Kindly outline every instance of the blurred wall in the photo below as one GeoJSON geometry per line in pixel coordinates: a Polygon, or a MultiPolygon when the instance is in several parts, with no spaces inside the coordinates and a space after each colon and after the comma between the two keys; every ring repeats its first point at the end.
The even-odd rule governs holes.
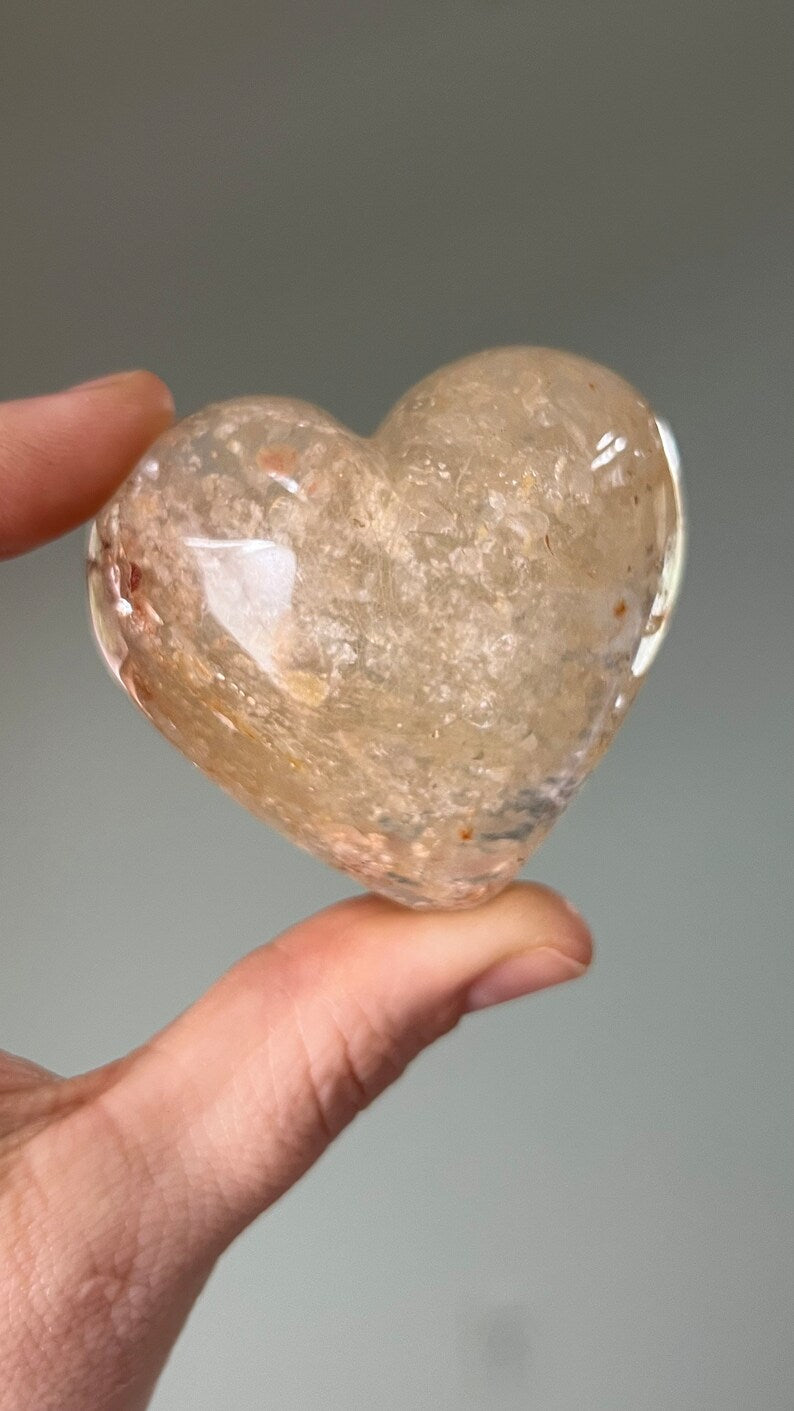
{"type": "MultiPolygon", "coordinates": [[[[789,1411],[794,1401],[793,1113],[792,624],[792,8],[770,0],[402,0],[280,0],[246,3],[5,0],[0,49],[0,396],[33,393],[117,368],[149,365],[169,380],[184,412],[208,400],[257,389],[305,396],[366,431],[402,390],[445,359],[510,340],[568,346],[618,367],[673,422],[684,453],[691,517],[690,568],[678,620],[646,690],[605,763],[529,869],[569,893],[595,926],[599,963],[586,983],[473,1020],[427,1055],[223,1261],[187,1328],[154,1400],[156,1411],[278,1407],[412,1411],[789,1411]]],[[[110,1058],[161,1025],[239,955],[307,910],[345,894],[349,885],[252,820],[173,753],[105,677],[85,625],[80,535],[0,568],[0,1042],[66,1072],[110,1058]]]]}

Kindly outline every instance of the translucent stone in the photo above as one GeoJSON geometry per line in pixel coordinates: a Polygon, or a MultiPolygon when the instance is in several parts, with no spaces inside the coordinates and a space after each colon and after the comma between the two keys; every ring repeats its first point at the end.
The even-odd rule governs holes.
{"type": "Polygon", "coordinates": [[[158,441],[97,519],[90,538],[89,587],[94,627],[106,660],[130,695],[164,735],[253,813],[368,887],[413,907],[454,907],[474,904],[505,887],[547,832],[613,738],[662,639],[678,586],[682,559],[681,506],[674,443],[640,395],[611,371],[569,354],[531,347],[482,352],[438,371],[404,396],[371,439],[361,439],[324,412],[299,401],[259,395],[214,405],[183,420],[158,441]]]}

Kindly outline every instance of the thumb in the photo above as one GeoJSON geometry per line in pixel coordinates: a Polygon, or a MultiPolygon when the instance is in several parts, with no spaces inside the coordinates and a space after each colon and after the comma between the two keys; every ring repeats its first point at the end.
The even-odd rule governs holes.
{"type": "Polygon", "coordinates": [[[582,975],[590,960],[591,940],[584,922],[558,895],[536,885],[515,885],[481,908],[457,913],[413,913],[378,898],[365,897],[341,903],[303,923],[240,962],[194,1006],[129,1060],[102,1096],[127,1144],[144,1153],[146,1170],[173,1192],[176,1185],[193,1247],[182,1251],[190,1264],[221,1247],[300,1176],[348,1122],[402,1072],[416,1053],[452,1028],[464,1013],[582,975]]]}
{"type": "Polygon", "coordinates": [[[215,1260],[237,1233],[302,1174],[346,1123],[403,1070],[417,1052],[454,1026],[463,1013],[581,975],[590,958],[590,938],[584,923],[560,898],[539,886],[514,886],[481,908],[461,913],[411,913],[371,896],[343,903],[302,924],[240,962],[192,1008],[140,1050],[105,1068],[64,1082],[9,1061],[5,1078],[0,1071],[0,1177],[4,1176],[11,1258],[4,1261],[12,1308],[7,1348],[0,1325],[0,1357],[9,1391],[0,1390],[0,1409],[32,1406],[70,1411],[137,1411],[145,1406],[174,1341],[215,1260]]]}

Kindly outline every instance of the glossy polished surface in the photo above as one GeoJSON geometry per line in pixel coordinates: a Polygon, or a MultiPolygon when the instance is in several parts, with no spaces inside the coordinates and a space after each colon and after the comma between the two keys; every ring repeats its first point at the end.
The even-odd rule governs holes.
{"type": "Polygon", "coordinates": [[[442,369],[405,395],[371,440],[359,438],[319,409],[291,399],[251,397],[218,404],[185,419],[161,438],[96,521],[90,547],[89,588],[95,630],[108,665],[154,724],[199,766],[253,812],[367,886],[415,907],[471,905],[505,886],[547,832],[611,740],[661,642],[680,579],[683,529],[674,444],[639,394],[612,372],[575,356],[543,349],[509,348],[479,354],[442,369]]]}

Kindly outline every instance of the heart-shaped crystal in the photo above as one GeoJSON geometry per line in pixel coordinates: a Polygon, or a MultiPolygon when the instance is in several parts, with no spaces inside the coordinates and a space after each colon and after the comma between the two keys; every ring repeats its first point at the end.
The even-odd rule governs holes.
{"type": "Polygon", "coordinates": [[[298,401],[259,395],[211,406],[176,425],[159,440],[100,515],[92,532],[88,575],[93,621],[106,661],[150,720],[194,762],[257,815],[374,890],[415,907],[475,904],[509,883],[609,744],[661,641],[680,578],[683,526],[674,445],[641,396],[614,373],[578,357],[544,349],[507,348],[474,355],[437,372],[404,396],[371,440],[359,438],[322,411],[298,401]]]}

